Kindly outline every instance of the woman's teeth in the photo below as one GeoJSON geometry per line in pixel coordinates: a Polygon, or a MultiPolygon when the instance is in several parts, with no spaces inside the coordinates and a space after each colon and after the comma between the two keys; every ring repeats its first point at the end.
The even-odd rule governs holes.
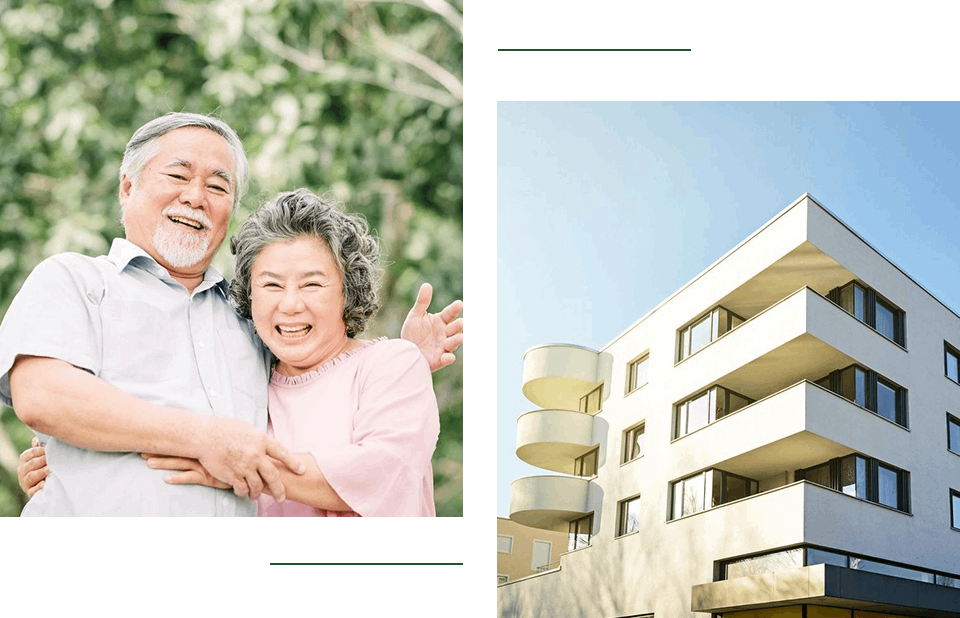
{"type": "Polygon", "coordinates": [[[312,328],[310,325],[305,325],[293,327],[281,326],[278,325],[276,328],[280,335],[286,337],[300,337],[306,335],[308,331],[312,328]]]}

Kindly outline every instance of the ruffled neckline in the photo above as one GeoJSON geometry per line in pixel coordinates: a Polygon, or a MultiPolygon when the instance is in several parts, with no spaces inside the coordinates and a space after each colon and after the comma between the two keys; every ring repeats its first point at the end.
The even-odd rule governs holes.
{"type": "Polygon", "coordinates": [[[286,376],[275,370],[272,371],[271,383],[278,386],[296,386],[312,382],[331,370],[351,357],[361,352],[370,348],[379,342],[387,340],[387,337],[381,337],[373,340],[361,340],[359,346],[347,351],[328,361],[316,369],[296,376],[286,376]]]}

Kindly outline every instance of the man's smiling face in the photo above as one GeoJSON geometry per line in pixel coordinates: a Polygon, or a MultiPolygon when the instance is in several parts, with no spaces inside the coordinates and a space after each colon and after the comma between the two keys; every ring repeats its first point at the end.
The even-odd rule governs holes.
{"type": "Polygon", "coordinates": [[[143,249],[172,274],[200,274],[206,269],[226,235],[233,202],[234,162],[232,152],[224,139],[213,131],[198,127],[184,127],[169,132],[158,138],[158,152],[145,166],[136,185],[126,175],[121,179],[120,196],[127,239],[143,249]]]}

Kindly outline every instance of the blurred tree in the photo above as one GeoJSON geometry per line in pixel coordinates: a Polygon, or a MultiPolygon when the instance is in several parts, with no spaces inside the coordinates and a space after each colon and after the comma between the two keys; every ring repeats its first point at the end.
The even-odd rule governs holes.
{"type": "MultiPolygon", "coordinates": [[[[302,187],[331,194],[365,216],[381,237],[389,268],[384,284],[384,307],[370,336],[396,334],[422,280],[435,284],[434,309],[462,296],[462,9],[461,0],[332,1],[300,0],[96,0],[76,3],[33,0],[0,0],[0,312],[4,313],[29,272],[43,257],[66,250],[95,255],[107,252],[111,239],[120,235],[117,173],[125,144],[137,126],[170,110],[216,113],[236,129],[244,141],[251,162],[252,184],[230,231],[264,200],[283,190],[302,187]]],[[[441,435],[434,461],[438,515],[462,515],[462,359],[434,376],[441,412],[441,435]]],[[[15,455],[28,445],[31,434],[7,407],[0,414],[0,515],[17,515],[26,500],[15,481],[15,455]]],[[[232,261],[225,244],[213,264],[230,278],[232,261]]]]}

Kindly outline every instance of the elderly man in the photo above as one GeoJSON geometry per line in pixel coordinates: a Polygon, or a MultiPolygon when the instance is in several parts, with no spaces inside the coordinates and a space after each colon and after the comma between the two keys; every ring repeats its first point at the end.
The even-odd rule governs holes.
{"type": "MultiPolygon", "coordinates": [[[[209,264],[226,235],[230,215],[239,203],[247,182],[247,160],[236,132],[217,118],[175,112],[153,120],[136,131],[127,146],[120,170],[119,194],[126,239],[115,239],[108,255],[91,258],[72,253],[53,256],[36,267],[13,302],[0,327],[0,396],[26,424],[45,437],[47,462],[53,473],[26,507],[22,515],[255,515],[257,497],[266,486],[279,500],[284,498],[278,465],[302,472],[302,466],[285,448],[264,433],[267,423],[266,394],[269,360],[250,323],[238,317],[228,303],[228,282],[209,264]],[[137,452],[161,453],[197,459],[215,476],[233,487],[233,492],[196,485],[171,485],[163,482],[164,471],[149,469],[137,452]]],[[[430,291],[425,289],[404,326],[404,336],[418,343],[434,369],[449,363],[462,338],[458,302],[436,315],[424,314],[430,291]]]]}

